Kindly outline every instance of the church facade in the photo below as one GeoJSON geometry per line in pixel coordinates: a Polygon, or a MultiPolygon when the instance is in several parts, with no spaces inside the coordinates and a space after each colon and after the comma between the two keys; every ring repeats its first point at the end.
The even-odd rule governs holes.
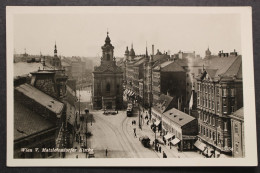
{"type": "Polygon", "coordinates": [[[100,66],[95,67],[93,73],[93,80],[92,97],[93,109],[101,109],[106,110],[113,109],[113,110],[117,109],[121,109],[123,105],[123,86],[122,88],[123,80],[123,72],[121,68],[116,65],[116,60],[114,56],[114,47],[111,43],[110,37],[109,36],[107,32],[107,36],[105,40],[105,44],[101,47],[102,49],[102,54],[100,66]]]}

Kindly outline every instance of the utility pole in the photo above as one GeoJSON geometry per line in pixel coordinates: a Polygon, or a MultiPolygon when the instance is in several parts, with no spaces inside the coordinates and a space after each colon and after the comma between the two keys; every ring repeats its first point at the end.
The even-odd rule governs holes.
{"type": "Polygon", "coordinates": [[[86,133],[85,131],[86,139],[86,149],[87,147],[87,136],[88,138],[87,134],[88,136],[87,129],[87,116],[89,112],[89,110],[87,109],[85,109],[86,119],[86,133]]]}
{"type": "Polygon", "coordinates": [[[79,116],[81,119],[80,108],[80,86],[79,89],[79,116]]]}

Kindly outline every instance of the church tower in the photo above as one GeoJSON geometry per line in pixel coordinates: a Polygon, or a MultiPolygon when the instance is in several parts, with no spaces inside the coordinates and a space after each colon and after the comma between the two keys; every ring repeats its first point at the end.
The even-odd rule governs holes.
{"type": "Polygon", "coordinates": [[[122,108],[123,104],[123,86],[122,88],[123,80],[123,72],[121,68],[116,65],[116,60],[114,56],[114,47],[111,43],[110,37],[108,32],[105,40],[105,44],[101,47],[102,51],[102,54],[100,66],[94,68],[93,75],[93,84],[92,95],[93,109],[113,110],[117,110],[122,108]]]}
{"type": "Polygon", "coordinates": [[[52,59],[51,64],[54,68],[55,69],[61,69],[61,61],[59,57],[57,55],[57,48],[56,43],[55,41],[54,52],[54,57],[52,59]]]}
{"type": "Polygon", "coordinates": [[[125,60],[126,62],[129,61],[129,52],[128,47],[127,45],[126,50],[124,56],[125,54],[125,60]]]}
{"type": "Polygon", "coordinates": [[[135,57],[135,52],[133,48],[133,42],[131,45],[131,49],[129,55],[131,59],[131,61],[133,61],[135,57]]]}
{"type": "Polygon", "coordinates": [[[211,51],[209,50],[209,46],[208,48],[205,52],[205,57],[207,57],[211,56],[211,51]]]}

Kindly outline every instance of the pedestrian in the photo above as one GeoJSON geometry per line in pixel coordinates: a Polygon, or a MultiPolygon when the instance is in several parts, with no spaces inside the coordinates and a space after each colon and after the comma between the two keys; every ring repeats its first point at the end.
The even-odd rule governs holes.
{"type": "Polygon", "coordinates": [[[149,125],[149,120],[147,120],[147,125],[149,125]]]}
{"type": "Polygon", "coordinates": [[[135,137],[137,138],[136,131],[135,133],[135,137]]]}
{"type": "Polygon", "coordinates": [[[107,158],[108,151],[106,147],[105,154],[106,152],[106,156],[107,158]]]}
{"type": "Polygon", "coordinates": [[[163,158],[167,158],[167,157],[164,151],[163,152],[163,158]]]}
{"type": "Polygon", "coordinates": [[[78,158],[78,155],[76,155],[76,158],[78,158]]]}

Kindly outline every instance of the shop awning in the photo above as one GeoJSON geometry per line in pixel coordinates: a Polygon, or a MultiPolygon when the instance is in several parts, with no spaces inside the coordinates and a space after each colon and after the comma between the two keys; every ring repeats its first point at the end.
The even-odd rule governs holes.
{"type": "Polygon", "coordinates": [[[156,120],[154,124],[157,126],[161,123],[160,122],[159,120],[156,120]]]}
{"type": "Polygon", "coordinates": [[[194,145],[196,147],[200,150],[202,151],[206,150],[204,149],[208,147],[205,146],[207,145],[201,142],[202,141],[197,140],[194,145]]]}
{"type": "Polygon", "coordinates": [[[166,133],[168,134],[163,137],[167,140],[173,137],[174,135],[170,133],[166,133]]]}
{"type": "Polygon", "coordinates": [[[174,138],[174,139],[170,141],[173,145],[175,145],[181,141],[177,138],[174,138]]]}
{"type": "Polygon", "coordinates": [[[130,96],[133,96],[135,93],[132,91],[130,96]]]}

